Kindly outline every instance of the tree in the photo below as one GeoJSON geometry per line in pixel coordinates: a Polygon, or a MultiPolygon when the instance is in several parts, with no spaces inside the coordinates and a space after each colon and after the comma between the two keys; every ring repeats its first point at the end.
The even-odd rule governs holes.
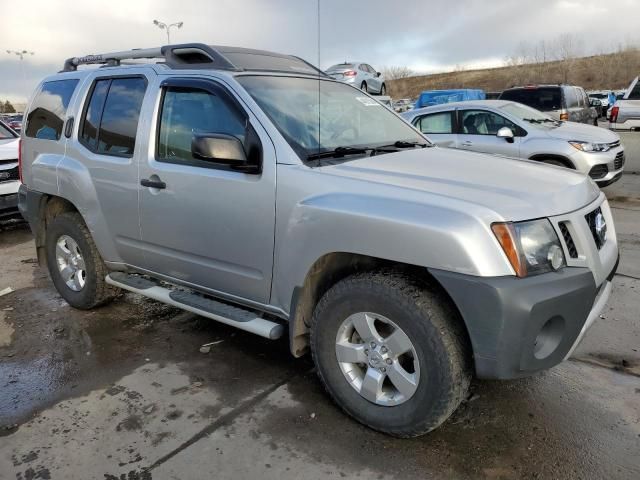
{"type": "Polygon", "coordinates": [[[382,69],[383,74],[386,80],[393,80],[405,78],[413,76],[414,72],[408,67],[404,66],[389,66],[382,69]]]}
{"type": "Polygon", "coordinates": [[[16,113],[16,111],[13,105],[7,100],[6,100],[3,105],[0,101],[0,106],[2,110],[2,113],[16,113]]]}

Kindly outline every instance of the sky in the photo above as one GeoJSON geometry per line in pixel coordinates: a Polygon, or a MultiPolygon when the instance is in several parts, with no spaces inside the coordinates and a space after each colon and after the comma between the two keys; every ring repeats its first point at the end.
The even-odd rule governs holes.
{"type": "Polygon", "coordinates": [[[298,55],[323,68],[348,60],[366,61],[380,71],[385,66],[407,66],[416,72],[432,73],[460,68],[478,68],[501,65],[507,56],[513,53],[521,42],[552,41],[561,34],[573,34],[578,41],[579,53],[589,54],[613,51],[621,44],[640,44],[640,0],[268,0],[124,0],[65,2],[58,0],[0,0],[2,16],[0,31],[0,98],[23,102],[42,78],[61,69],[65,58],[89,54],[165,45],[167,34],[152,23],[154,19],[169,23],[183,21],[183,28],[171,30],[172,43],[196,42],[257,48],[298,55]],[[23,61],[5,50],[26,50],[35,53],[26,55],[23,61]]]}

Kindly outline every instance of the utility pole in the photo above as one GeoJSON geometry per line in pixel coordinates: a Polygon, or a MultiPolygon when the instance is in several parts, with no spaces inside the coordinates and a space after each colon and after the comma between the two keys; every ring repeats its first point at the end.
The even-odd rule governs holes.
{"type": "Polygon", "coordinates": [[[162,22],[159,21],[154,19],[152,23],[162,30],[166,30],[167,40],[167,44],[171,44],[170,37],[170,30],[172,27],[176,27],[178,29],[182,28],[183,24],[183,22],[182,21],[169,24],[162,22]]]}

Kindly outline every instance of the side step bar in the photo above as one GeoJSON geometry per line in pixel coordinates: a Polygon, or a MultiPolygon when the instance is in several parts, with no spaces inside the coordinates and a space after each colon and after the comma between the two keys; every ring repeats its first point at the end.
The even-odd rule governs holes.
{"type": "Polygon", "coordinates": [[[280,338],[284,333],[286,327],[275,322],[258,317],[254,312],[214,300],[195,293],[181,290],[174,290],[166,288],[151,280],[142,277],[121,272],[113,272],[106,276],[106,283],[176,307],[261,336],[273,340],[280,338]]]}

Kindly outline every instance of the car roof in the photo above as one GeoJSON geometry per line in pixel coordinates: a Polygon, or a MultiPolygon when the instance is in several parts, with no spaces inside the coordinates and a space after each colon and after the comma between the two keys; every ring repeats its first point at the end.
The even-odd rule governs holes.
{"type": "Polygon", "coordinates": [[[499,108],[505,105],[515,103],[515,102],[504,100],[470,100],[468,101],[452,102],[420,108],[408,111],[407,114],[416,114],[428,112],[433,112],[450,110],[458,108],[499,108]]]}

